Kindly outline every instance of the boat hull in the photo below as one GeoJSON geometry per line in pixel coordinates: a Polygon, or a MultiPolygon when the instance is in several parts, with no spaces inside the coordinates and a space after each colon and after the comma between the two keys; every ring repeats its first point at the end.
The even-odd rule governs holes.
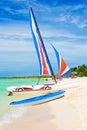
{"type": "Polygon", "coordinates": [[[9,104],[11,105],[28,105],[26,104],[30,105],[34,105],[39,104],[53,100],[54,100],[63,96],[64,96],[65,91],[63,90],[59,90],[61,91],[51,92],[50,93],[39,96],[37,96],[30,98],[25,99],[17,101],[14,101],[9,104]]]}

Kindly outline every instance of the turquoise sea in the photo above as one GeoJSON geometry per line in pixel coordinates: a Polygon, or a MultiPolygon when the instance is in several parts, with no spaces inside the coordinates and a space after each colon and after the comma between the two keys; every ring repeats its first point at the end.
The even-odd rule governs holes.
{"type": "MultiPolygon", "coordinates": [[[[33,85],[37,83],[38,79],[34,78],[0,78],[0,124],[1,124],[6,121],[7,121],[7,118],[12,115],[12,111],[16,108],[14,108],[9,105],[10,102],[16,99],[18,98],[16,97],[15,99],[15,96],[8,96],[8,93],[6,89],[8,88],[6,87],[13,86],[28,85],[33,85]]],[[[40,84],[44,82],[46,80],[42,79],[40,80],[40,84]]],[[[19,111],[24,111],[22,107],[21,110],[18,108],[16,109],[19,109],[19,111]]]]}

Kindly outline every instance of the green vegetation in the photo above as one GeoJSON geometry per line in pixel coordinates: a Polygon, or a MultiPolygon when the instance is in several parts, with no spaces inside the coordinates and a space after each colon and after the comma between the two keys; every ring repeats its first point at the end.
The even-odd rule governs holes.
{"type": "Polygon", "coordinates": [[[6,76],[4,77],[0,77],[1,78],[51,78],[53,76],[6,76]]]}
{"type": "Polygon", "coordinates": [[[80,77],[85,76],[87,76],[87,65],[83,64],[83,65],[77,67],[71,68],[72,73],[73,72],[76,72],[76,75],[80,77]]]}

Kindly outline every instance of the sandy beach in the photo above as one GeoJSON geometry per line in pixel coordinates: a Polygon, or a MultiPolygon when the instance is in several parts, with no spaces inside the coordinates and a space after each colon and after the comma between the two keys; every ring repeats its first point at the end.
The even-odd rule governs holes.
{"type": "MultiPolygon", "coordinates": [[[[24,111],[22,115],[21,113],[20,116],[16,116],[15,114],[15,119],[12,115],[11,120],[11,121],[3,123],[4,124],[0,126],[0,130],[49,130],[47,129],[52,130],[87,130],[87,79],[86,77],[78,78],[79,77],[71,79],[72,78],[64,79],[59,83],[60,87],[58,88],[61,88],[65,90],[66,91],[65,96],[59,99],[48,102],[43,104],[32,106],[28,106],[23,107],[24,111]],[[68,85],[65,85],[66,84],[68,85]]],[[[20,109],[22,109],[21,107],[20,109]]]]}

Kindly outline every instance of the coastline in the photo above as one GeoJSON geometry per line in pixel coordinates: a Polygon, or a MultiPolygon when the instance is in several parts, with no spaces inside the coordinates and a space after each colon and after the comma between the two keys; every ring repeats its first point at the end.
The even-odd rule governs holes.
{"type": "Polygon", "coordinates": [[[64,97],[56,100],[54,100],[50,102],[34,106],[28,106],[28,105],[24,107],[25,109],[25,111],[20,116],[15,118],[13,117],[11,121],[12,122],[4,123],[1,127],[0,125],[0,130],[25,130],[26,127],[26,130],[42,130],[46,129],[55,130],[61,129],[62,130],[86,130],[87,128],[87,111],[86,113],[87,107],[87,96],[86,98],[87,92],[87,78],[85,77],[81,77],[83,78],[68,79],[64,79],[65,81],[61,81],[61,82],[65,82],[66,81],[67,85],[69,80],[71,80],[74,82],[71,82],[71,87],[67,86],[69,88],[64,88],[67,90],[65,90],[66,92],[64,97]]]}

